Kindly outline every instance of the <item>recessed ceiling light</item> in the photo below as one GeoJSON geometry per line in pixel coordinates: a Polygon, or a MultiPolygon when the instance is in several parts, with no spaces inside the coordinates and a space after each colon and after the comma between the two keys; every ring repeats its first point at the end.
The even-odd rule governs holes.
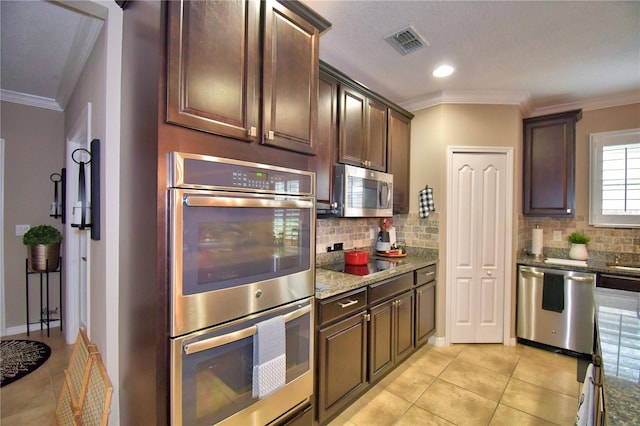
{"type": "Polygon", "coordinates": [[[442,65],[434,70],[432,74],[435,77],[446,77],[450,75],[454,72],[454,68],[448,65],[442,65]]]}

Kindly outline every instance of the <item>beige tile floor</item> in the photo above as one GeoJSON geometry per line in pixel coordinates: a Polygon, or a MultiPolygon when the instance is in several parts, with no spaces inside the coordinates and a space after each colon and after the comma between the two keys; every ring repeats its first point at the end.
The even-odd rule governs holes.
{"type": "Polygon", "coordinates": [[[52,350],[50,358],[36,370],[28,375],[0,389],[0,426],[41,426],[56,425],[55,412],[57,401],[63,382],[64,370],[68,365],[73,346],[66,344],[62,333],[59,328],[51,328],[50,337],[46,337],[46,331],[31,331],[29,338],[24,334],[4,337],[1,339],[24,339],[41,341],[47,344],[52,350]]]}
{"type": "MultiPolygon", "coordinates": [[[[424,346],[356,401],[332,422],[330,426],[428,425],[573,425],[577,408],[580,385],[576,378],[577,361],[573,358],[526,346],[506,347],[502,345],[470,344],[445,347],[424,346]]],[[[52,348],[52,355],[46,363],[33,373],[0,389],[0,426],[55,425],[55,409],[63,378],[73,347],[66,344],[60,329],[53,329],[48,339],[45,332],[33,331],[29,339],[43,341],[52,348]]],[[[24,339],[28,337],[24,334],[6,338],[24,339]]]]}
{"type": "Polygon", "coordinates": [[[331,426],[424,425],[574,425],[581,384],[576,379],[577,360],[571,357],[521,345],[511,347],[495,344],[470,344],[445,347],[424,346],[361,397],[329,424],[331,426]]]}

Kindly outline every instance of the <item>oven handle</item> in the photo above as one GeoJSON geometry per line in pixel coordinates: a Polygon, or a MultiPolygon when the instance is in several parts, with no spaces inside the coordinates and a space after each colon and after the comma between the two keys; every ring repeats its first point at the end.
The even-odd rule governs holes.
{"type": "MultiPolygon", "coordinates": [[[[188,355],[196,353],[234,342],[256,334],[257,330],[257,326],[253,325],[253,326],[227,334],[184,345],[183,349],[185,354],[188,355]]],[[[310,304],[297,310],[284,315],[285,323],[298,318],[310,312],[312,308],[312,304],[310,304]]]]}
{"type": "Polygon", "coordinates": [[[247,198],[241,198],[225,197],[221,196],[213,197],[190,195],[185,197],[184,201],[187,206],[204,207],[252,207],[275,208],[313,208],[313,201],[309,200],[279,200],[260,198],[255,199],[247,198]]]}

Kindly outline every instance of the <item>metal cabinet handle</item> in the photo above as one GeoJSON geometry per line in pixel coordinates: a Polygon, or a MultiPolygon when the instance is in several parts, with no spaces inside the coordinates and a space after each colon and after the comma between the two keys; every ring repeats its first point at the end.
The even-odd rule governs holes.
{"type": "Polygon", "coordinates": [[[255,126],[251,126],[248,131],[248,135],[252,137],[258,136],[257,135],[257,130],[255,126]]]}
{"type": "MultiPolygon", "coordinates": [[[[254,335],[257,331],[257,326],[255,325],[230,333],[191,343],[185,344],[183,348],[185,354],[188,355],[210,349],[237,341],[254,335]]],[[[284,315],[284,319],[285,323],[298,318],[310,312],[311,312],[312,306],[308,305],[297,310],[284,315]]]]}
{"type": "Polygon", "coordinates": [[[540,278],[544,276],[544,273],[539,272],[535,272],[529,269],[527,269],[521,268],[520,271],[521,272],[523,276],[533,277],[537,277],[540,278]]]}
{"type": "Polygon", "coordinates": [[[566,279],[578,282],[593,282],[593,277],[571,276],[567,276],[566,279]]]}
{"type": "Polygon", "coordinates": [[[274,131],[270,130],[269,130],[266,136],[267,139],[270,140],[274,140],[275,138],[275,136],[274,131]]]}
{"type": "Polygon", "coordinates": [[[371,318],[371,315],[369,313],[365,313],[364,315],[363,313],[363,317],[365,321],[369,322],[371,318]]]}
{"type": "Polygon", "coordinates": [[[350,306],[352,306],[358,303],[358,300],[350,300],[347,302],[338,302],[341,308],[346,308],[350,306]]]}

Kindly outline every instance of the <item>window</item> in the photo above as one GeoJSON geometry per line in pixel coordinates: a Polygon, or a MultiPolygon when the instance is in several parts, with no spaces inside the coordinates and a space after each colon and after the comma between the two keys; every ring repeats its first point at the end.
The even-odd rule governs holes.
{"type": "Polygon", "coordinates": [[[596,226],[640,227],[640,129],[631,129],[618,131],[590,134],[590,193],[589,224],[596,226]]]}

